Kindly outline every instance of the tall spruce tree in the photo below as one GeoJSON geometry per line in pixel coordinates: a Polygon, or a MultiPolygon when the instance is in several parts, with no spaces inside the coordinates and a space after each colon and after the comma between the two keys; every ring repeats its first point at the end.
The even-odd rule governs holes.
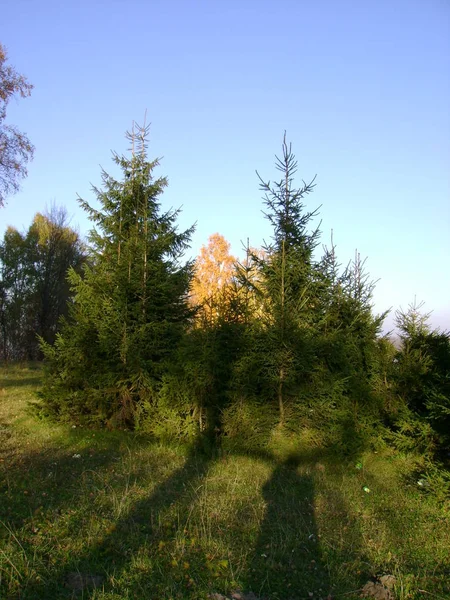
{"type": "MultiPolygon", "coordinates": [[[[294,188],[294,178],[297,171],[297,161],[284,135],[281,158],[276,157],[276,168],[283,174],[279,182],[264,181],[258,174],[261,190],[264,194],[265,215],[273,227],[272,241],[264,246],[262,254],[251,254],[251,261],[258,271],[258,276],[249,284],[259,297],[262,317],[253,323],[249,353],[240,364],[252,372],[254,381],[259,381],[259,395],[264,391],[277,398],[280,424],[285,422],[285,399],[295,395],[311,361],[310,350],[312,315],[315,309],[312,253],[317,243],[319,230],[309,228],[318,210],[306,211],[304,203],[305,196],[313,191],[315,179],[299,188],[294,188]]],[[[241,275],[245,280],[245,269],[241,269],[241,275]]]]}
{"type": "Polygon", "coordinates": [[[90,235],[91,259],[82,276],[72,271],[68,277],[75,295],[69,318],[53,346],[43,343],[43,349],[49,365],[42,395],[42,406],[45,411],[57,416],[83,417],[89,421],[106,424],[112,427],[122,425],[133,426],[137,412],[144,401],[148,402],[158,387],[167,364],[173,355],[191,314],[187,299],[193,266],[191,262],[183,262],[183,253],[188,246],[193,228],[178,233],[176,222],[179,211],[162,212],[159,198],[167,184],[166,177],[155,178],[154,172],[160,161],[147,159],[148,126],[133,125],[132,132],[126,134],[131,143],[131,159],[113,153],[114,161],[124,173],[121,182],[102,171],[103,189],[93,188],[101,209],[93,208],[86,200],[79,200],[95,226],[90,235]]]}

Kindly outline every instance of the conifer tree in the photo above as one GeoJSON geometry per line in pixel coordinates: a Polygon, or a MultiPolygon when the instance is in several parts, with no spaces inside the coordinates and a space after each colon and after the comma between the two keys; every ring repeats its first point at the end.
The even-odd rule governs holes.
{"type": "MultiPolygon", "coordinates": [[[[285,422],[285,397],[295,394],[311,360],[310,349],[312,313],[314,309],[314,287],[312,254],[320,232],[315,228],[311,232],[309,228],[318,211],[305,211],[304,199],[314,188],[314,179],[299,188],[294,188],[294,179],[297,169],[297,161],[284,135],[281,158],[276,157],[276,169],[282,173],[281,181],[273,183],[264,181],[258,174],[261,189],[264,193],[265,215],[273,227],[272,242],[265,245],[261,254],[252,254],[251,261],[257,268],[258,274],[250,284],[263,306],[262,318],[253,323],[250,355],[243,360],[253,371],[255,380],[259,380],[263,387],[277,398],[280,424],[285,422]]],[[[244,277],[246,271],[240,271],[244,277]]]]}
{"type": "Polygon", "coordinates": [[[178,210],[162,211],[159,198],[167,185],[167,178],[153,176],[159,160],[147,160],[148,126],[133,125],[133,131],[126,136],[131,142],[131,159],[114,153],[113,158],[122,171],[123,179],[118,181],[105,172],[102,173],[103,187],[94,189],[100,208],[93,208],[86,200],[79,200],[95,226],[90,235],[91,249],[91,264],[85,268],[83,277],[71,271],[70,282],[75,295],[69,320],[53,346],[42,344],[49,365],[43,396],[43,409],[55,415],[85,416],[88,420],[105,423],[111,426],[123,425],[132,426],[143,400],[149,401],[157,388],[191,315],[187,300],[192,271],[192,262],[183,262],[183,253],[188,246],[193,228],[178,233],[176,225],[178,210]]]}
{"type": "Polygon", "coordinates": [[[189,301],[195,312],[193,325],[184,337],[178,353],[178,360],[174,363],[170,373],[165,376],[160,396],[160,411],[153,416],[153,423],[157,431],[161,431],[160,422],[168,422],[167,413],[172,410],[173,417],[170,424],[172,428],[176,422],[177,435],[185,435],[195,427],[196,432],[202,432],[205,443],[215,442],[221,429],[223,411],[228,402],[228,396],[233,364],[239,354],[240,342],[244,325],[242,321],[243,305],[236,279],[235,259],[230,253],[230,245],[221,234],[215,233],[209,237],[208,244],[202,247],[195,263],[195,274],[192,281],[189,301]]]}
{"type": "Polygon", "coordinates": [[[336,257],[336,248],[332,237],[331,248],[324,247],[325,253],[316,268],[319,302],[322,307],[320,318],[317,324],[317,361],[327,373],[330,381],[340,381],[341,394],[332,401],[334,405],[349,412],[349,418],[360,420],[363,414],[372,413],[377,414],[381,398],[386,388],[382,371],[383,357],[386,351],[386,344],[378,337],[387,312],[377,315],[373,315],[372,296],[375,285],[365,270],[365,260],[361,260],[359,252],[355,251],[355,257],[342,271],[336,257]]]}
{"type": "Polygon", "coordinates": [[[395,380],[397,391],[414,413],[430,422],[444,444],[448,447],[450,442],[450,332],[431,328],[429,321],[431,313],[422,313],[423,303],[417,304],[415,300],[409,307],[407,311],[400,310],[396,311],[396,324],[399,330],[401,347],[396,356],[395,367],[395,380]]]}

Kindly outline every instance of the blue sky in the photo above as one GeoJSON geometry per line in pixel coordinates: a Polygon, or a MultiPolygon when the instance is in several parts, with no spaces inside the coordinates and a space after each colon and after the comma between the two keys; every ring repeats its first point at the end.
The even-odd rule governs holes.
{"type": "Polygon", "coordinates": [[[64,205],[83,234],[90,226],[76,200],[77,194],[95,202],[89,185],[100,183],[100,166],[115,174],[110,151],[127,152],[124,132],[147,111],[151,127],[150,157],[162,156],[160,174],[168,176],[169,186],[163,198],[163,207],[183,207],[180,228],[198,222],[191,249],[194,256],[211,233],[220,232],[231,242],[235,255],[241,253],[241,239],[258,247],[271,233],[261,211],[262,205],[255,168],[267,179],[275,179],[274,154],[279,153],[285,129],[299,163],[299,184],[317,174],[317,187],[307,201],[309,210],[321,205],[323,242],[328,244],[332,228],[340,262],[346,263],[358,248],[373,279],[379,279],[374,295],[375,311],[405,307],[417,297],[433,313],[432,324],[450,329],[450,5],[448,0],[237,0],[59,1],[3,0],[0,40],[7,47],[10,62],[35,85],[31,98],[9,104],[8,120],[27,133],[37,149],[23,187],[0,212],[0,235],[9,223],[19,229],[28,227],[34,214],[53,202],[64,205]]]}

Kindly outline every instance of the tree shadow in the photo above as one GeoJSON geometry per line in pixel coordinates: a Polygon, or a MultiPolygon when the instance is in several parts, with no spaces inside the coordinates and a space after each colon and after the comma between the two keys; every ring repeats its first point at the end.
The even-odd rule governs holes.
{"type": "Polygon", "coordinates": [[[293,454],[283,461],[276,464],[271,476],[263,487],[262,494],[266,504],[266,511],[247,571],[245,589],[262,599],[298,600],[311,597],[317,599],[340,594],[350,594],[358,589],[368,576],[362,539],[358,524],[352,520],[345,502],[338,490],[330,490],[328,494],[319,484],[326,468],[334,463],[324,452],[311,450],[293,454]],[[319,526],[317,510],[324,512],[325,525],[332,521],[336,530],[330,531],[319,526]],[[352,569],[357,562],[361,570],[352,569]]]}
{"type": "Polygon", "coordinates": [[[85,497],[86,490],[95,483],[92,475],[100,472],[106,481],[114,478],[114,465],[126,455],[126,449],[120,449],[114,436],[102,439],[101,448],[92,449],[87,446],[78,451],[76,444],[86,442],[86,436],[81,432],[74,434],[70,431],[63,440],[53,440],[48,445],[31,449],[27,452],[15,451],[9,439],[0,445],[0,557],[6,560],[0,568],[0,598],[30,598],[59,597],[59,595],[48,596],[38,585],[35,591],[32,581],[45,574],[51,575],[52,581],[55,568],[52,551],[57,548],[57,554],[65,542],[54,538],[63,530],[65,537],[76,536],[85,517],[85,508],[90,500],[85,497]],[[15,574],[17,581],[14,585],[8,579],[9,566],[15,574]]]}
{"type": "Polygon", "coordinates": [[[0,465],[0,492],[2,499],[0,506],[0,521],[8,524],[15,528],[21,528],[27,521],[32,522],[32,515],[45,512],[52,513],[56,516],[62,514],[66,508],[71,508],[77,506],[77,499],[81,492],[79,482],[87,469],[107,469],[119,454],[110,446],[103,455],[95,457],[91,460],[74,455],[70,452],[51,447],[43,451],[36,451],[25,455],[21,455],[0,465]]]}
{"type": "MultiPolygon", "coordinates": [[[[173,538],[180,525],[179,520],[188,515],[196,490],[207,471],[213,456],[204,454],[202,441],[200,441],[192,446],[183,465],[156,487],[152,493],[137,501],[117,519],[104,535],[94,541],[83,540],[83,550],[69,558],[65,564],[52,571],[52,579],[31,587],[27,590],[27,598],[56,597],[60,598],[79,597],[87,598],[96,593],[95,586],[103,588],[106,593],[119,593],[120,598],[126,588],[127,597],[154,597],[159,585],[158,575],[147,560],[150,555],[154,555],[159,547],[162,551],[167,541],[173,538]],[[139,566],[139,556],[143,556],[144,560],[139,566]]],[[[166,568],[170,568],[170,556],[164,556],[161,551],[161,565],[166,561],[166,568]]],[[[161,586],[167,579],[167,574],[161,574],[161,586]]]]}
{"type": "MultiPolygon", "coordinates": [[[[176,545],[176,538],[187,528],[192,508],[198,498],[199,489],[219,450],[216,446],[211,453],[205,453],[204,439],[200,437],[187,454],[183,464],[145,496],[132,495],[133,500],[102,532],[97,539],[80,539],[79,549],[59,564],[49,563],[47,581],[30,583],[20,597],[28,600],[42,598],[96,597],[95,584],[110,598],[147,598],[166,597],[168,583],[173,577],[173,597],[182,598],[196,597],[182,564],[178,564],[167,549],[176,545]]],[[[318,492],[323,497],[320,481],[320,462],[323,454],[314,450],[293,455],[281,461],[270,452],[263,449],[253,452],[235,450],[228,453],[232,456],[244,455],[266,463],[272,471],[262,490],[266,511],[253,548],[243,550],[250,559],[242,582],[247,591],[252,591],[260,597],[289,599],[306,598],[312,593],[314,598],[324,598],[337,591],[346,593],[357,588],[358,578],[337,565],[349,561],[355,564],[354,557],[365,558],[356,522],[351,540],[343,539],[350,513],[337,489],[325,501],[342,522],[342,539],[337,535],[326,536],[334,548],[325,548],[316,514],[318,492]]],[[[77,486],[77,479],[84,477],[88,471],[104,470],[125,456],[118,443],[122,436],[109,432],[105,439],[109,440],[100,456],[94,451],[92,457],[73,458],[72,452],[55,452],[54,448],[42,453],[27,456],[15,467],[31,495],[10,505],[9,518],[15,514],[17,527],[43,503],[53,510],[55,520],[62,513],[73,513],[67,517],[71,536],[86,536],[81,506],[87,506],[79,492],[87,485],[77,486]],[[53,484],[66,490],[53,498],[48,489],[48,472],[54,472],[53,484]],[[58,464],[57,473],[52,463],[58,464]]],[[[200,548],[195,556],[199,572],[207,573],[209,566],[205,555],[200,548]]],[[[103,518],[101,508],[86,509],[87,518],[103,518]]],[[[193,563],[193,549],[187,549],[182,560],[193,563]]],[[[70,430],[69,437],[86,436],[82,431],[70,430]]],[[[119,475],[108,471],[108,486],[119,475]]],[[[27,525],[39,527],[39,514],[27,525]]],[[[118,493],[125,493],[124,487],[119,482],[118,493]]],[[[137,460],[130,453],[130,460],[137,460]]]]}
{"type": "Polygon", "coordinates": [[[314,483],[312,475],[299,472],[300,459],[298,456],[292,456],[276,466],[270,478],[263,487],[262,493],[267,505],[266,512],[249,566],[246,583],[246,588],[260,597],[308,597],[308,593],[314,593],[315,597],[328,595],[330,585],[327,574],[322,564],[317,527],[314,515],[314,483]]]}
{"type": "Polygon", "coordinates": [[[42,382],[42,377],[38,376],[33,377],[29,377],[25,379],[24,378],[12,379],[8,377],[2,377],[0,380],[0,389],[26,387],[34,387],[39,386],[42,382]]]}

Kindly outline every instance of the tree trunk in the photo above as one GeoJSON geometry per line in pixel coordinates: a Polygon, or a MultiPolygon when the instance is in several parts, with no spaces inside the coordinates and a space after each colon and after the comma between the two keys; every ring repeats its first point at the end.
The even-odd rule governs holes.
{"type": "Polygon", "coordinates": [[[285,375],[283,366],[281,368],[279,373],[278,396],[279,411],[280,419],[280,426],[283,426],[285,421],[284,399],[283,396],[284,374],[285,375]]]}

